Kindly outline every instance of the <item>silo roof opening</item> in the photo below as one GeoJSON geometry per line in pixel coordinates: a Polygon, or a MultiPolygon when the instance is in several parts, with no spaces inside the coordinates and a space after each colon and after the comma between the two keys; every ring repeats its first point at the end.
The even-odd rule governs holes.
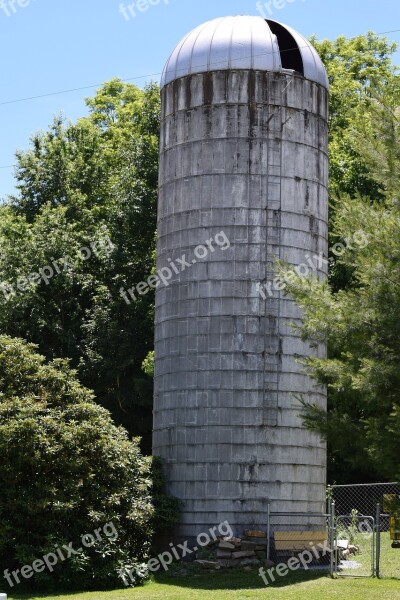
{"type": "Polygon", "coordinates": [[[282,68],[293,70],[303,75],[304,77],[304,67],[301,52],[297,43],[290,31],[278,22],[267,20],[268,25],[273,33],[277,38],[280,53],[282,68]]]}

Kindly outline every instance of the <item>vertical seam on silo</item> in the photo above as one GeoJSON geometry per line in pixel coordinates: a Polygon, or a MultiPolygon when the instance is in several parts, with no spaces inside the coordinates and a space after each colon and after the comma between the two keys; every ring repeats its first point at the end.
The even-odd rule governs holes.
{"type": "Polygon", "coordinates": [[[282,63],[280,50],[278,40],[276,35],[272,33],[271,29],[270,31],[271,38],[272,56],[272,71],[280,71],[282,68],[282,63]]]}
{"type": "MultiPolygon", "coordinates": [[[[201,34],[204,30],[209,24],[209,21],[202,26],[204,27],[199,28],[199,31],[192,45],[189,66],[189,74],[192,75],[194,74],[193,69],[193,56],[196,44],[201,34]]],[[[201,69],[201,64],[200,67],[201,69]]]]}
{"type": "MultiPolygon", "coordinates": [[[[174,52],[172,52],[164,68],[164,69],[161,80],[161,86],[168,84],[171,81],[168,81],[169,66],[174,52]]],[[[176,78],[176,65],[177,63],[175,62],[174,74],[174,78],[176,78]]],[[[183,39],[181,46],[182,46],[184,42],[187,38],[189,34],[183,39]]]]}
{"type": "MultiPolygon", "coordinates": [[[[190,36],[192,32],[189,32],[185,38],[183,39],[178,51],[177,56],[175,61],[174,78],[170,80],[173,81],[179,78],[178,73],[178,68],[179,58],[182,50],[186,42],[190,36]]],[[[171,60],[172,56],[172,54],[170,58],[169,60],[171,60]]]]}
{"type": "Polygon", "coordinates": [[[296,43],[298,44],[300,51],[303,63],[304,75],[306,78],[321,84],[320,77],[320,70],[317,64],[315,56],[315,50],[308,40],[302,36],[300,36],[303,41],[304,39],[304,46],[300,46],[296,39],[296,43]],[[314,66],[314,74],[310,75],[306,75],[304,66],[309,63],[304,60],[303,56],[306,50],[310,52],[314,66]]]}
{"type": "MultiPolygon", "coordinates": [[[[222,18],[215,26],[213,34],[212,34],[210,43],[208,59],[207,64],[207,70],[210,71],[211,71],[211,63],[212,49],[213,43],[217,30],[219,26],[223,21],[222,18]]],[[[217,68],[218,70],[218,65],[217,68]]]]}
{"type": "Polygon", "coordinates": [[[320,70],[318,67],[315,55],[315,51],[313,47],[310,47],[310,51],[312,56],[315,68],[315,81],[318,83],[320,83],[320,70]]]}
{"type": "MultiPolygon", "coordinates": [[[[281,75],[279,79],[280,127],[280,170],[279,179],[280,183],[279,190],[279,210],[278,233],[279,261],[281,261],[282,257],[282,177],[283,153],[283,131],[284,123],[283,114],[284,110],[283,103],[283,98],[282,85],[285,80],[281,75]]],[[[278,349],[277,362],[277,373],[276,406],[275,417],[276,419],[275,426],[278,426],[279,402],[279,395],[281,379],[283,354],[283,349],[281,346],[281,312],[282,308],[281,304],[282,296],[282,291],[278,291],[278,298],[277,325],[277,345],[278,349]]],[[[286,115],[286,105],[285,107],[285,117],[286,115]]]]}
{"type": "Polygon", "coordinates": [[[233,37],[235,25],[236,17],[233,17],[233,23],[230,38],[229,50],[228,59],[228,70],[232,70],[233,69],[232,64],[232,59],[233,41],[233,37]]]}
{"type": "MultiPolygon", "coordinates": [[[[269,176],[269,166],[270,152],[269,133],[270,111],[270,73],[266,73],[268,95],[266,107],[268,128],[266,134],[267,155],[266,176],[266,194],[265,217],[265,257],[263,282],[268,283],[268,245],[269,223],[269,216],[268,212],[269,208],[269,191],[270,187],[269,176]]],[[[262,388],[262,405],[263,425],[266,425],[267,408],[266,410],[266,385],[265,381],[266,377],[267,351],[267,344],[268,340],[267,333],[267,295],[263,300],[264,304],[264,362],[262,388]]],[[[268,332],[270,331],[268,327],[268,332]]]]}
{"type": "Polygon", "coordinates": [[[251,24],[250,25],[250,41],[251,47],[250,45],[251,50],[251,54],[250,61],[252,70],[253,69],[255,68],[254,51],[254,47],[253,42],[254,38],[253,33],[253,28],[251,24]]]}

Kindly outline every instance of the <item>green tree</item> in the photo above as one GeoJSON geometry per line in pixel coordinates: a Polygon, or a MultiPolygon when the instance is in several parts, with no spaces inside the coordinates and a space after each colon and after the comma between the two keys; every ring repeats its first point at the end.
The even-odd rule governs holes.
{"type": "MultiPolygon", "coordinates": [[[[341,195],[346,194],[353,198],[361,196],[383,202],[384,190],[381,181],[376,179],[370,171],[363,152],[360,152],[354,133],[354,125],[359,120],[361,115],[369,115],[369,99],[376,86],[386,86],[393,77],[396,69],[392,61],[392,57],[398,45],[370,31],[368,34],[347,39],[341,35],[334,41],[312,39],[326,67],[330,82],[329,119],[329,173],[330,225],[329,229],[331,246],[336,242],[340,233],[335,230],[334,214],[341,195]]],[[[351,285],[351,268],[338,262],[332,253],[330,259],[332,267],[329,276],[332,287],[337,291],[351,285]]]]}
{"type": "MultiPolygon", "coordinates": [[[[72,543],[75,552],[68,558],[64,548],[64,558],[52,571],[43,570],[24,582],[37,589],[52,588],[100,589],[124,585],[119,572],[127,567],[140,570],[149,549],[153,511],[150,496],[150,463],[141,454],[137,440],[130,441],[126,432],[114,425],[108,412],[94,402],[93,394],[79,384],[74,371],[61,359],[47,363],[34,346],[17,339],[0,335],[0,569],[12,571],[33,562],[72,543]]],[[[138,574],[136,584],[142,579],[138,574]]]]}
{"type": "Polygon", "coordinates": [[[394,76],[384,89],[376,88],[370,98],[368,111],[357,121],[353,131],[354,146],[368,165],[369,171],[381,184],[386,200],[375,202],[370,198],[343,196],[338,201],[333,224],[338,240],[349,240],[337,262],[351,273],[350,285],[345,289],[335,291],[329,284],[297,277],[288,285],[288,292],[294,296],[304,311],[303,337],[312,344],[328,340],[328,359],[307,358],[303,361],[310,374],[319,382],[329,387],[329,411],[327,415],[316,406],[310,405],[303,399],[304,417],[308,426],[327,437],[332,453],[330,480],[357,476],[365,480],[371,477],[393,479],[400,478],[400,345],[400,208],[399,204],[400,182],[398,167],[400,155],[400,79],[394,76]]]}
{"type": "Polygon", "coordinates": [[[153,84],[144,90],[114,79],[102,87],[92,99],[87,99],[90,115],[71,125],[57,118],[48,131],[35,135],[28,152],[18,152],[17,193],[6,207],[0,208],[0,282],[4,286],[0,298],[0,328],[3,333],[24,338],[39,345],[40,351],[50,359],[58,357],[70,359],[82,382],[95,391],[98,401],[112,412],[116,422],[125,425],[131,434],[143,436],[143,449],[151,451],[152,379],[141,370],[142,362],[153,347],[153,318],[154,296],[151,292],[127,304],[120,294],[121,287],[127,290],[148,277],[153,267],[154,237],[155,233],[158,166],[159,88],[153,84]],[[23,284],[23,279],[47,267],[54,269],[54,262],[67,257],[72,266],[57,273],[46,282],[23,284]],[[86,260],[80,249],[102,242],[99,250],[86,260]]]}
{"type": "Polygon", "coordinates": [[[330,147],[330,180],[331,200],[334,208],[336,196],[346,193],[353,197],[359,194],[377,199],[381,189],[378,182],[370,175],[368,167],[354,142],[352,131],[354,120],[360,112],[360,105],[364,106],[365,100],[377,86],[384,86],[391,80],[396,69],[392,61],[392,57],[397,48],[397,44],[389,42],[386,38],[370,33],[347,39],[341,35],[334,41],[327,40],[319,41],[313,37],[312,41],[325,64],[330,82],[329,121],[330,147]]]}
{"type": "Polygon", "coordinates": [[[345,252],[340,262],[353,270],[353,284],[351,288],[333,293],[328,284],[300,279],[289,285],[289,291],[297,300],[304,311],[305,319],[303,330],[304,338],[314,343],[328,339],[329,359],[305,359],[306,366],[312,376],[329,388],[329,411],[328,416],[315,406],[304,405],[306,420],[309,426],[327,436],[332,452],[330,479],[346,478],[346,474],[364,479],[372,476],[393,479],[400,477],[399,463],[400,443],[399,433],[400,397],[399,345],[400,325],[400,214],[398,205],[367,207],[364,200],[343,199],[336,218],[341,231],[351,239],[356,226],[367,235],[369,242],[366,248],[354,246],[354,250],[345,252]]]}

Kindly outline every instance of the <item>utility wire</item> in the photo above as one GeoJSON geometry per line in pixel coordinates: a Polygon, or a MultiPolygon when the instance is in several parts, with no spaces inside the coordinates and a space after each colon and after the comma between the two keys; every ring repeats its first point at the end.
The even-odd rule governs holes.
{"type": "MultiPolygon", "coordinates": [[[[2,102],[0,102],[0,106],[16,103],[37,99],[43,98],[51,96],[62,95],[62,94],[90,89],[101,86],[104,82],[103,83],[86,86],[82,87],[63,90],[55,92],[48,93],[35,96],[28,97],[2,102]]],[[[126,79],[122,79],[118,81],[126,82],[145,78],[152,77],[160,75],[160,73],[155,73],[126,79]]]]}
{"type": "MultiPolygon", "coordinates": [[[[75,88],[54,92],[23,98],[2,102],[0,102],[0,106],[8,105],[21,102],[44,98],[46,97],[60,95],[73,92],[96,88],[104,84],[95,84],[92,85],[75,88]]],[[[240,61],[246,58],[253,58],[265,55],[292,51],[293,50],[304,48],[308,48],[308,46],[304,46],[302,47],[296,46],[296,48],[291,48],[280,51],[265,52],[252,56],[245,56],[236,60],[240,61]]],[[[155,73],[147,75],[139,76],[120,80],[121,82],[125,82],[154,77],[162,75],[162,73],[155,73]]],[[[400,32],[400,29],[399,29],[376,33],[376,35],[382,35],[400,32]]],[[[16,167],[18,165],[7,165],[3,166],[0,166],[0,169],[8,169],[16,167]]],[[[203,67],[209,66],[206,64],[198,66],[205,66],[203,67]]]]}
{"type": "MultiPolygon", "coordinates": [[[[100,86],[104,84],[95,84],[86,86],[74,88],[33,96],[12,100],[0,102],[0,106],[3,106],[42,98],[80,91],[92,89],[100,86]]],[[[250,56],[244,56],[236,60],[240,61],[249,58],[254,58],[271,54],[281,54],[281,53],[304,48],[308,48],[309,46],[297,46],[294,48],[285,49],[281,51],[279,50],[269,52],[265,52],[250,56]]],[[[124,79],[119,80],[125,82],[154,77],[162,75],[162,72],[124,79]]],[[[381,35],[400,32],[400,29],[376,33],[375,35],[381,35]]],[[[209,66],[206,64],[202,65],[198,65],[198,67],[209,66]]],[[[221,61],[221,63],[225,63],[225,61],[221,61]]]]}

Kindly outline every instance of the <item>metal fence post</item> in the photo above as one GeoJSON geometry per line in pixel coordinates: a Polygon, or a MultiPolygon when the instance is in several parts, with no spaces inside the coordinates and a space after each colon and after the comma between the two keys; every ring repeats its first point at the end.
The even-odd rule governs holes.
{"type": "Polygon", "coordinates": [[[373,519],[372,536],[372,567],[371,571],[372,573],[372,577],[375,577],[376,557],[376,552],[375,554],[376,546],[376,541],[375,543],[376,537],[376,524],[375,519],[373,519]]]}
{"type": "Polygon", "coordinates": [[[380,561],[381,541],[380,520],[381,508],[379,503],[378,502],[376,509],[376,570],[375,570],[377,579],[378,578],[380,578],[380,561]]]}
{"type": "MultiPolygon", "coordinates": [[[[328,495],[327,509],[328,517],[328,537],[329,545],[330,551],[331,549],[330,555],[331,557],[333,545],[332,530],[332,503],[333,499],[332,495],[328,495]]],[[[332,577],[331,567],[330,565],[330,574],[332,577]]]]}
{"type": "Polygon", "coordinates": [[[267,560],[270,560],[270,528],[271,506],[270,501],[268,501],[267,508],[267,560]]]}
{"type": "Polygon", "coordinates": [[[335,501],[331,499],[330,506],[330,550],[331,548],[330,557],[330,574],[333,579],[334,572],[334,568],[335,538],[335,501]]]}

